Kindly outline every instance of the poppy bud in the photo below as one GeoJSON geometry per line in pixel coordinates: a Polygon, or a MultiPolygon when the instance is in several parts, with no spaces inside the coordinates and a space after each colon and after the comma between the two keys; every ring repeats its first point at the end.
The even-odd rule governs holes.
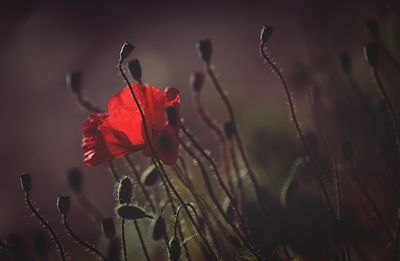
{"type": "Polygon", "coordinates": [[[103,220],[101,227],[103,232],[108,239],[113,239],[115,236],[116,231],[115,228],[114,220],[111,218],[107,218],[103,220]]]}
{"type": "Polygon", "coordinates": [[[273,30],[274,30],[273,27],[268,26],[264,25],[261,31],[260,38],[262,44],[263,42],[263,44],[267,42],[272,34],[273,30]]]}
{"type": "Polygon", "coordinates": [[[339,56],[339,60],[342,71],[346,74],[349,74],[351,70],[351,60],[349,55],[347,51],[342,51],[339,56]]]}
{"type": "Polygon", "coordinates": [[[169,244],[169,248],[170,250],[169,255],[169,260],[172,261],[179,261],[179,260],[181,253],[181,247],[179,239],[177,237],[173,236],[170,241],[169,244]]]}
{"type": "Polygon", "coordinates": [[[40,231],[36,233],[35,233],[33,237],[33,245],[34,251],[36,256],[41,257],[49,256],[48,255],[50,249],[50,246],[48,237],[44,232],[40,231]]]}
{"type": "Polygon", "coordinates": [[[374,39],[379,39],[379,27],[376,21],[371,19],[366,22],[366,31],[368,35],[374,39]]]}
{"type": "Polygon", "coordinates": [[[71,190],[75,192],[79,192],[81,190],[82,186],[82,172],[77,168],[72,168],[67,172],[66,177],[66,182],[68,186],[71,190]]]}
{"type": "Polygon", "coordinates": [[[135,47],[130,43],[129,42],[125,42],[122,47],[120,51],[120,62],[122,62],[124,60],[131,54],[135,47]]]}
{"type": "Polygon", "coordinates": [[[151,186],[156,184],[160,176],[160,172],[158,168],[154,165],[151,165],[144,171],[141,177],[141,183],[145,185],[146,186],[151,186]]]}
{"type": "Polygon", "coordinates": [[[379,56],[378,46],[374,43],[369,43],[364,46],[364,55],[367,62],[372,66],[376,66],[378,62],[379,56]]]}
{"type": "Polygon", "coordinates": [[[81,72],[77,71],[77,72],[68,73],[66,76],[66,84],[68,88],[69,88],[71,92],[75,93],[79,92],[82,88],[81,81],[82,83],[82,77],[81,72]]]}
{"type": "Polygon", "coordinates": [[[233,221],[235,217],[235,215],[234,211],[233,206],[229,199],[227,198],[224,202],[223,207],[226,218],[229,223],[233,221]]]}
{"type": "Polygon", "coordinates": [[[131,60],[128,64],[128,69],[130,73],[131,74],[133,79],[139,82],[141,82],[142,76],[142,71],[140,63],[138,59],[133,59],[135,60],[131,60]]]}
{"type": "Polygon", "coordinates": [[[204,77],[205,77],[203,73],[199,72],[195,72],[190,75],[190,80],[189,78],[190,85],[193,91],[198,92],[200,92],[203,86],[204,81],[204,77]]]}
{"type": "Polygon", "coordinates": [[[342,152],[343,158],[347,161],[351,162],[353,159],[353,151],[352,144],[349,142],[343,142],[342,145],[342,152]]]}
{"type": "Polygon", "coordinates": [[[70,200],[69,196],[63,196],[59,195],[57,201],[57,207],[60,213],[64,215],[65,214],[67,214],[70,208],[70,200]]]}
{"type": "Polygon", "coordinates": [[[212,45],[210,40],[208,39],[204,39],[206,40],[202,40],[197,43],[197,49],[199,57],[204,61],[204,62],[209,63],[212,55],[212,45]]]}
{"type": "Polygon", "coordinates": [[[32,186],[31,175],[27,173],[26,174],[22,174],[20,177],[20,181],[23,191],[27,193],[30,192],[32,186]]]}
{"type": "Polygon", "coordinates": [[[153,218],[152,216],[146,213],[141,209],[135,206],[121,206],[117,209],[118,215],[122,218],[123,218],[131,220],[135,220],[147,217],[148,218],[153,218]]]}
{"type": "Polygon", "coordinates": [[[168,107],[165,109],[165,113],[167,117],[168,122],[171,126],[176,127],[177,127],[178,123],[178,114],[175,108],[173,107],[168,107]]]}
{"type": "Polygon", "coordinates": [[[229,140],[236,134],[236,130],[234,125],[233,122],[229,121],[227,121],[226,123],[225,121],[224,128],[225,135],[229,140]]]}
{"type": "Polygon", "coordinates": [[[119,203],[122,204],[129,204],[131,201],[133,189],[132,182],[130,178],[129,177],[125,177],[120,181],[118,189],[118,193],[119,203]]]}
{"type": "Polygon", "coordinates": [[[163,236],[167,234],[167,228],[165,219],[160,215],[159,216],[152,220],[150,225],[151,229],[151,236],[153,239],[154,240],[160,240],[163,236]]]}

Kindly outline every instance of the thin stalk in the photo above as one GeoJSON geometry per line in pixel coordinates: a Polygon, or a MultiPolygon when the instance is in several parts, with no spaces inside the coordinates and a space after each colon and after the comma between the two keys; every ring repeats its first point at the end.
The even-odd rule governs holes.
{"type": "Polygon", "coordinates": [[[244,185],[243,184],[239,166],[237,158],[236,153],[233,142],[235,141],[231,140],[229,142],[229,146],[230,156],[232,160],[232,163],[236,177],[236,185],[238,189],[237,200],[238,198],[238,205],[239,207],[241,203],[245,201],[244,185]]]}
{"type": "Polygon", "coordinates": [[[83,92],[79,91],[75,93],[74,92],[77,101],[80,106],[84,109],[90,113],[95,113],[93,114],[99,113],[103,113],[104,111],[93,104],[89,101],[84,98],[82,93],[83,92]]]}
{"type": "Polygon", "coordinates": [[[255,190],[258,203],[262,206],[262,193],[259,185],[252,168],[249,162],[243,147],[242,143],[237,126],[234,112],[231,104],[229,100],[224,91],[220,85],[211,67],[210,63],[205,62],[205,66],[207,73],[211,79],[216,89],[224,103],[226,107],[230,121],[231,121],[235,129],[235,134],[234,136],[240,153],[250,178],[250,180],[255,190]]]}
{"type": "Polygon", "coordinates": [[[109,169],[114,178],[116,182],[119,182],[120,180],[120,178],[117,173],[115,169],[115,168],[114,164],[112,160],[111,159],[108,163],[109,169]]]}
{"type": "Polygon", "coordinates": [[[78,192],[77,194],[76,192],[76,198],[80,206],[88,213],[89,217],[90,217],[100,224],[101,224],[104,219],[104,217],[103,215],[97,207],[93,205],[93,204],[82,192],[78,192]]]}
{"type": "Polygon", "coordinates": [[[135,228],[139,238],[143,251],[147,261],[150,261],[150,258],[144,241],[140,228],[136,219],[134,221],[135,228]]]}
{"type": "MultiPolygon", "coordinates": [[[[177,191],[172,183],[165,170],[162,164],[156,154],[149,135],[149,131],[148,131],[145,117],[142,109],[133,90],[132,86],[122,69],[122,60],[119,63],[119,69],[124,79],[128,85],[132,96],[135,102],[136,106],[140,113],[143,124],[142,124],[144,129],[146,140],[153,155],[154,155],[163,177],[164,177],[168,185],[180,203],[180,204],[184,204],[184,200],[177,191]]],[[[217,256],[216,256],[204,235],[201,232],[198,226],[189,211],[186,205],[184,208],[191,222],[196,229],[200,236],[207,249],[212,256],[214,260],[218,260],[217,256]]]]}
{"type": "Polygon", "coordinates": [[[90,250],[91,252],[101,258],[102,260],[107,261],[108,259],[94,247],[83,240],[78,236],[74,233],[69,225],[67,219],[67,217],[64,213],[62,216],[62,220],[65,228],[71,237],[75,240],[86,249],[90,250]]]}
{"type": "Polygon", "coordinates": [[[123,251],[124,260],[126,261],[128,260],[127,257],[127,250],[126,243],[125,226],[125,218],[122,218],[121,227],[122,235],[123,251]]]}
{"type": "Polygon", "coordinates": [[[26,192],[25,193],[25,199],[26,203],[32,212],[38,219],[43,226],[47,229],[55,243],[57,247],[60,257],[60,258],[62,261],[66,261],[65,253],[61,243],[52,227],[50,225],[45,219],[45,218],[41,216],[41,215],[36,209],[33,205],[30,198],[30,194],[26,192]]]}
{"type": "Polygon", "coordinates": [[[294,106],[290,92],[285,80],[281,72],[271,60],[268,56],[265,51],[265,42],[261,42],[260,51],[265,61],[270,65],[273,70],[277,75],[283,85],[286,97],[288,101],[291,115],[294,125],[303,145],[305,151],[310,160],[313,170],[323,194],[325,200],[328,207],[328,209],[331,213],[333,218],[335,217],[334,209],[330,199],[327,191],[323,183],[321,176],[318,172],[317,165],[313,157],[305,139],[299,124],[295,111],[294,106]]]}

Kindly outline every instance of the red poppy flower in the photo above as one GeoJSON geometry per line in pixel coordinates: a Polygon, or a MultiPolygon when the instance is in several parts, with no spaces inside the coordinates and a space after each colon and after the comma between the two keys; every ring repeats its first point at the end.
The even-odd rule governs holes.
{"type": "MultiPolygon", "coordinates": [[[[120,158],[126,155],[143,149],[144,156],[152,156],[149,144],[146,144],[146,139],[141,116],[128,87],[125,87],[122,91],[110,99],[108,106],[109,115],[103,118],[97,129],[103,138],[107,151],[112,155],[112,159],[120,158]]],[[[171,165],[175,163],[177,159],[178,149],[178,142],[176,136],[179,126],[171,126],[168,122],[164,112],[167,107],[174,107],[179,118],[180,104],[179,90],[172,88],[166,88],[164,92],[152,86],[143,87],[138,84],[133,84],[133,89],[145,116],[146,123],[152,145],[158,158],[166,164],[171,165]]],[[[107,162],[110,158],[104,157],[103,161],[96,161],[96,165],[107,162]]]]}

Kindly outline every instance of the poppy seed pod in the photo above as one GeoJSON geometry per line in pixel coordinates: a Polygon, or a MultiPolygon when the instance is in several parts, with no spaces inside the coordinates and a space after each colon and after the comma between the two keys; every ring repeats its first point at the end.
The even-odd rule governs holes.
{"type": "Polygon", "coordinates": [[[373,67],[377,65],[379,58],[379,53],[378,46],[374,43],[369,43],[364,46],[364,55],[367,62],[373,67]]]}
{"type": "Polygon", "coordinates": [[[160,175],[160,171],[159,170],[155,165],[151,165],[144,171],[141,177],[141,183],[145,185],[146,186],[152,186],[156,184],[159,179],[160,175]]]}
{"type": "Polygon", "coordinates": [[[139,82],[141,82],[142,78],[142,71],[140,63],[138,59],[135,59],[128,62],[128,69],[133,79],[139,82]]]}
{"type": "Polygon", "coordinates": [[[66,177],[66,182],[68,186],[71,190],[75,192],[79,192],[81,190],[82,186],[82,178],[83,176],[81,171],[77,168],[72,168],[67,172],[66,177]]]}
{"type": "Polygon", "coordinates": [[[273,30],[274,30],[273,27],[267,26],[268,25],[264,25],[261,31],[260,38],[261,43],[263,43],[263,44],[267,42],[272,34],[273,30]]]}
{"type": "Polygon", "coordinates": [[[170,241],[169,244],[169,250],[170,248],[169,256],[169,260],[172,261],[179,261],[179,260],[181,253],[181,247],[179,239],[177,237],[173,236],[170,241]]]}
{"type": "Polygon", "coordinates": [[[119,203],[122,204],[128,204],[131,202],[133,190],[133,187],[131,179],[128,177],[124,177],[120,182],[118,188],[118,193],[119,203]]]}
{"type": "Polygon", "coordinates": [[[176,109],[173,107],[168,107],[165,109],[165,113],[169,124],[175,128],[176,126],[177,128],[179,118],[176,109]]]}
{"type": "Polygon", "coordinates": [[[151,229],[151,236],[153,240],[160,240],[163,236],[167,234],[167,228],[165,219],[160,215],[159,216],[152,220],[150,225],[151,229]]]}
{"type": "Polygon", "coordinates": [[[195,72],[191,74],[189,79],[190,85],[193,91],[198,92],[200,92],[203,86],[204,80],[205,77],[203,73],[199,72],[195,72]]]}
{"type": "Polygon", "coordinates": [[[135,220],[143,218],[153,218],[153,217],[145,212],[141,209],[135,206],[121,206],[117,209],[118,215],[122,218],[123,218],[131,220],[135,220]]]}
{"type": "Polygon", "coordinates": [[[31,175],[27,173],[26,174],[22,174],[20,177],[20,180],[21,186],[24,192],[28,193],[29,192],[30,192],[32,185],[31,175]]]}
{"type": "Polygon", "coordinates": [[[77,72],[68,73],[66,76],[66,84],[70,91],[74,93],[80,92],[82,88],[82,83],[81,85],[82,80],[82,76],[81,72],[77,71],[77,72]]]}
{"type": "Polygon", "coordinates": [[[351,162],[353,159],[353,151],[352,144],[349,142],[343,142],[341,147],[342,151],[343,158],[347,161],[351,162]]]}
{"type": "Polygon", "coordinates": [[[225,122],[224,126],[224,130],[226,138],[230,140],[236,133],[236,130],[234,125],[233,122],[229,121],[228,121],[226,122],[225,122]]]}
{"type": "Polygon", "coordinates": [[[368,35],[374,39],[379,39],[379,28],[378,23],[374,20],[371,19],[366,22],[366,31],[368,35]]]}
{"type": "Polygon", "coordinates": [[[209,63],[212,55],[212,45],[210,40],[208,39],[204,39],[206,40],[202,40],[197,43],[197,48],[198,54],[202,61],[209,63]]]}
{"type": "Polygon", "coordinates": [[[64,215],[65,214],[67,214],[70,208],[70,197],[68,196],[63,196],[59,195],[57,201],[57,207],[60,213],[64,215]]]}
{"type": "Polygon", "coordinates": [[[120,62],[121,62],[127,58],[132,52],[135,48],[131,43],[127,42],[125,42],[122,47],[120,51],[120,62]]]}
{"type": "Polygon", "coordinates": [[[349,74],[351,70],[351,60],[348,52],[346,51],[342,51],[339,56],[339,60],[342,71],[346,74],[349,74]]]}
{"type": "Polygon", "coordinates": [[[116,231],[115,228],[114,220],[111,218],[108,218],[104,219],[101,225],[101,228],[105,236],[109,239],[113,239],[115,236],[116,231]]]}

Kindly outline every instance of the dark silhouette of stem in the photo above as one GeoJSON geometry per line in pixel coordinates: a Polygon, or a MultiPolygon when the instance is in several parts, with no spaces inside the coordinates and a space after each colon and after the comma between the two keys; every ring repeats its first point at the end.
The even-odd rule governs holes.
{"type": "Polygon", "coordinates": [[[41,215],[36,209],[31,202],[29,193],[26,192],[25,195],[25,199],[26,203],[32,212],[37,218],[43,226],[47,229],[55,243],[59,252],[60,258],[62,261],[66,261],[65,253],[61,243],[57,236],[55,232],[50,225],[41,215]]]}
{"type": "Polygon", "coordinates": [[[126,261],[128,260],[127,257],[127,250],[126,243],[125,226],[125,218],[122,218],[121,227],[122,235],[123,251],[124,260],[126,261]]]}
{"type": "Polygon", "coordinates": [[[101,224],[104,219],[104,217],[103,215],[97,207],[93,205],[93,204],[82,192],[78,192],[77,194],[76,192],[76,198],[81,207],[88,213],[89,217],[90,217],[100,224],[101,224]]]}
{"type": "Polygon", "coordinates": [[[80,237],[73,232],[67,220],[67,216],[65,214],[63,215],[62,216],[62,220],[65,228],[71,237],[75,240],[86,249],[90,250],[93,253],[102,259],[102,260],[107,261],[108,259],[94,247],[80,238],[80,237]]]}
{"type": "Polygon", "coordinates": [[[145,243],[141,232],[138,224],[136,218],[134,221],[135,228],[139,238],[143,251],[147,261],[150,261],[150,259],[145,243]]]}
{"type": "MultiPolygon", "coordinates": [[[[132,96],[135,102],[136,106],[140,113],[145,134],[146,140],[151,152],[154,156],[164,178],[174,194],[180,203],[180,204],[184,204],[184,200],[177,191],[172,183],[165,170],[162,164],[156,154],[149,135],[149,131],[148,131],[145,117],[142,109],[133,90],[132,86],[130,82],[122,69],[122,61],[120,61],[118,65],[119,66],[119,70],[124,79],[128,86],[132,96]]],[[[186,205],[184,208],[191,222],[196,229],[200,236],[207,249],[212,256],[214,260],[218,260],[218,259],[208,242],[206,238],[200,230],[198,226],[189,211],[186,205]]],[[[142,85],[141,81],[139,84],[142,85]]]]}
{"type": "Polygon", "coordinates": [[[119,182],[120,180],[120,178],[116,172],[114,164],[112,160],[111,159],[108,163],[109,169],[114,178],[116,182],[119,182]]]}
{"type": "Polygon", "coordinates": [[[80,91],[75,93],[75,96],[78,103],[81,107],[90,113],[94,113],[95,114],[99,113],[103,113],[104,111],[84,98],[82,92],[80,91]]]}

